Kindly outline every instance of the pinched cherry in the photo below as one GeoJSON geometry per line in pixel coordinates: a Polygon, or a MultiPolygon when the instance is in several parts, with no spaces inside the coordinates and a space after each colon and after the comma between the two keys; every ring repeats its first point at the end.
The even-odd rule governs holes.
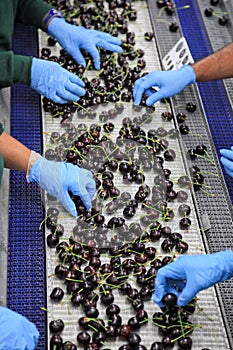
{"type": "Polygon", "coordinates": [[[162,299],[162,303],[165,304],[163,305],[170,308],[171,307],[176,306],[177,302],[177,296],[173,293],[168,293],[164,295],[162,299]]]}

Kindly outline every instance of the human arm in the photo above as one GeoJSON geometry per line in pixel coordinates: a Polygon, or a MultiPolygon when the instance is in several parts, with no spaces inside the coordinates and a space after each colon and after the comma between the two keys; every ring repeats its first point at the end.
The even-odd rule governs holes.
{"type": "Polygon", "coordinates": [[[62,162],[57,162],[49,161],[35,152],[29,149],[4,131],[0,137],[0,152],[2,155],[4,163],[4,167],[28,173],[28,178],[29,182],[35,182],[50,194],[58,199],[64,207],[71,215],[76,216],[78,215],[74,202],[71,199],[69,192],[71,192],[75,195],[79,196],[88,210],[90,209],[92,200],[95,194],[96,186],[91,172],[75,165],[62,162]]]}
{"type": "Polygon", "coordinates": [[[177,304],[181,306],[185,305],[196,296],[197,293],[212,286],[217,283],[230,279],[233,275],[233,251],[229,249],[222,252],[189,256],[181,256],[175,261],[159,269],[156,276],[155,283],[155,289],[153,298],[154,302],[158,304],[161,308],[163,306],[162,301],[163,296],[168,293],[175,293],[178,298],[177,304]],[[178,286],[179,292],[177,289],[178,286]]]}
{"type": "Polygon", "coordinates": [[[174,96],[183,90],[186,86],[195,82],[204,82],[221,79],[229,78],[233,77],[233,64],[232,60],[233,48],[233,43],[232,43],[222,49],[190,65],[183,65],[179,70],[163,71],[154,71],[147,75],[139,79],[135,82],[133,94],[135,104],[140,104],[143,94],[146,94],[148,97],[146,101],[147,105],[151,105],[163,98],[166,98],[174,96]]]}

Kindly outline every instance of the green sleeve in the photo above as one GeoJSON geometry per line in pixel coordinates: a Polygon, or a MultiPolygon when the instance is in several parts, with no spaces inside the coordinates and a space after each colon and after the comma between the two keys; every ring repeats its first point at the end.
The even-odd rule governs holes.
{"type": "Polygon", "coordinates": [[[1,61],[0,70],[0,88],[11,86],[16,83],[20,82],[24,84],[30,85],[30,84],[32,57],[28,56],[16,55],[11,51],[8,51],[4,52],[0,52],[0,63],[1,61]]]}
{"type": "Polygon", "coordinates": [[[3,133],[4,129],[2,123],[0,123],[0,135],[3,133]]]}
{"type": "Polygon", "coordinates": [[[18,3],[16,20],[22,23],[30,25],[34,25],[42,29],[42,21],[45,15],[49,12],[51,8],[55,8],[43,0],[18,0],[18,3]]]}

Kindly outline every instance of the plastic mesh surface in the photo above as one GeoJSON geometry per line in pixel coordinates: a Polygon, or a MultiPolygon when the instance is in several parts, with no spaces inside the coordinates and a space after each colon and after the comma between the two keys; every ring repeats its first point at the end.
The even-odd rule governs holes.
{"type": "MultiPolygon", "coordinates": [[[[185,145],[186,151],[191,148],[200,143],[208,145],[208,157],[213,160],[215,164],[214,168],[206,159],[199,159],[196,163],[205,173],[206,189],[209,194],[199,193],[196,196],[197,205],[200,215],[207,213],[210,223],[210,229],[203,234],[203,238],[206,243],[206,249],[212,252],[225,249],[232,246],[232,207],[230,202],[232,201],[232,180],[221,173],[221,167],[218,160],[218,152],[220,148],[231,146],[232,134],[232,110],[228,92],[224,87],[223,81],[214,81],[216,82],[202,83],[198,84],[199,91],[193,86],[186,87],[184,91],[172,99],[173,105],[176,112],[180,112],[187,102],[191,101],[195,103],[199,106],[196,112],[191,115],[187,123],[192,131],[189,135],[182,138],[185,145]],[[213,170],[216,171],[216,176],[213,176],[213,170]]],[[[200,10],[196,1],[189,1],[189,8],[184,8],[188,2],[176,0],[177,19],[180,23],[180,33],[174,35],[167,30],[165,36],[156,20],[158,13],[155,2],[150,1],[151,9],[151,15],[158,42],[158,46],[163,57],[179,39],[179,35],[184,35],[188,43],[190,50],[195,61],[200,59],[208,55],[212,52],[225,45],[230,41],[230,26],[223,27],[215,23],[210,28],[210,22],[206,23],[206,18],[203,17],[203,7],[209,7],[209,1],[200,1],[202,9],[200,10]],[[213,48],[213,43],[219,46],[213,48]]],[[[220,302],[222,305],[223,320],[229,325],[229,338],[231,338],[233,323],[232,316],[229,305],[231,305],[232,282],[231,280],[219,286],[220,294],[220,302]]]]}
{"type": "MultiPolygon", "coordinates": [[[[40,339],[37,349],[45,349],[45,331],[46,324],[44,312],[39,309],[45,306],[44,252],[44,238],[43,231],[39,231],[39,226],[43,218],[43,209],[41,203],[41,197],[39,188],[35,185],[26,183],[25,175],[18,172],[12,171],[10,175],[9,212],[8,277],[8,295],[7,304],[9,308],[25,316],[36,325],[40,333],[40,339]]],[[[17,139],[33,150],[41,152],[41,129],[39,96],[32,90],[28,87],[18,84],[12,88],[11,105],[11,134],[17,139]]],[[[36,32],[34,28],[16,25],[13,41],[14,45],[14,53],[37,56],[37,49],[36,32]]]]}

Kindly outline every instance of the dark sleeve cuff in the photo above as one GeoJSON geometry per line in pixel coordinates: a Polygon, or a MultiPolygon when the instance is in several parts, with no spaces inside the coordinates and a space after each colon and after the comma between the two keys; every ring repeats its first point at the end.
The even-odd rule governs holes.
{"type": "Polygon", "coordinates": [[[54,19],[55,17],[59,18],[63,18],[62,14],[58,11],[55,9],[50,9],[50,10],[44,17],[42,21],[42,29],[47,32],[48,28],[49,25],[53,18],[54,19]]]}
{"type": "Polygon", "coordinates": [[[15,54],[13,58],[14,62],[14,75],[13,79],[14,83],[20,82],[27,85],[30,85],[31,81],[31,73],[32,57],[28,56],[16,55],[15,54]]]}

